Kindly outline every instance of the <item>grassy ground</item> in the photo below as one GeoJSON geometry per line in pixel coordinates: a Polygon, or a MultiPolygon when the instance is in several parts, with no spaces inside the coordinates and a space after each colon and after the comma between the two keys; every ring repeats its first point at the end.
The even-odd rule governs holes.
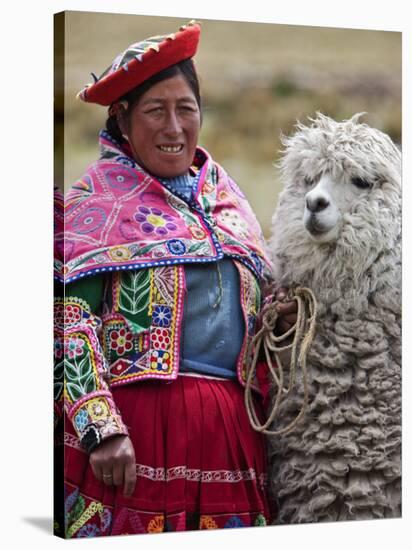
{"type": "MultiPolygon", "coordinates": [[[[201,41],[196,63],[200,76],[204,106],[204,120],[200,142],[234,177],[248,197],[262,225],[265,235],[269,232],[270,217],[275,207],[279,188],[278,175],[274,166],[279,156],[279,134],[291,132],[297,119],[303,120],[319,111],[338,119],[348,118],[357,112],[367,111],[366,122],[386,132],[397,142],[401,142],[401,33],[366,30],[341,29],[203,20],[201,41]]],[[[104,124],[106,110],[98,106],[85,104],[75,99],[76,93],[91,79],[90,72],[99,75],[117,54],[130,44],[148,36],[176,31],[185,20],[172,18],[102,14],[83,12],[67,12],[65,36],[65,120],[64,133],[65,153],[64,180],[56,183],[67,188],[97,156],[96,134],[104,124]]]]}

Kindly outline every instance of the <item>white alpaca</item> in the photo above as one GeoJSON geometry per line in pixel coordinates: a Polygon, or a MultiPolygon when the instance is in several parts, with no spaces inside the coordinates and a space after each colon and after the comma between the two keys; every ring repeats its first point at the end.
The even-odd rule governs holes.
{"type": "MultiPolygon", "coordinates": [[[[271,475],[273,493],[279,498],[280,522],[290,523],[392,517],[400,516],[401,500],[401,201],[401,154],[387,135],[359,122],[360,115],[339,123],[319,113],[308,127],[298,123],[296,134],[282,140],[285,148],[280,165],[284,186],[273,220],[270,247],[277,282],[285,287],[306,286],[313,290],[319,306],[317,331],[308,359],[310,401],[306,415],[290,434],[270,439],[271,475]]],[[[284,405],[279,414],[280,424],[285,426],[296,415],[303,401],[300,388],[284,405]]]]}

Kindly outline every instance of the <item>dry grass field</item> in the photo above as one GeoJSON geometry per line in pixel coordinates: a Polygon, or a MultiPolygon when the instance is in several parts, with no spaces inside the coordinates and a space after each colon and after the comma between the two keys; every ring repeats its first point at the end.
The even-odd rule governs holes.
{"type": "MultiPolygon", "coordinates": [[[[276,164],[280,147],[279,134],[291,132],[297,119],[303,121],[319,111],[338,119],[348,118],[357,112],[366,111],[365,121],[390,134],[397,143],[401,144],[401,33],[390,32],[206,20],[201,20],[202,34],[199,50],[195,59],[200,77],[204,106],[204,118],[200,142],[235,179],[248,197],[267,235],[279,188],[276,164]]],[[[66,12],[64,34],[65,39],[64,134],[64,171],[56,183],[66,189],[97,156],[97,135],[106,118],[106,109],[96,105],[85,104],[75,98],[77,92],[91,80],[90,72],[100,75],[118,53],[132,43],[152,35],[174,32],[185,23],[184,19],[82,12],[66,12]]],[[[57,163],[63,157],[57,150],[57,163]]],[[[58,126],[55,133],[64,129],[58,126]]]]}

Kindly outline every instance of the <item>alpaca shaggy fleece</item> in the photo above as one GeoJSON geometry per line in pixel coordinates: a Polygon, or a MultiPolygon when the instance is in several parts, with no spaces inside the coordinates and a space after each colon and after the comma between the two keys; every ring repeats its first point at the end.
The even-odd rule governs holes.
{"type": "MultiPolygon", "coordinates": [[[[305,416],[290,434],[269,438],[271,491],[279,499],[280,523],[292,523],[397,517],[401,515],[401,154],[387,135],[359,121],[361,114],[339,123],[319,113],[307,126],[298,122],[294,135],[282,138],[284,147],[280,168],[284,185],[272,222],[272,234],[269,244],[277,284],[289,287],[304,286],[313,289],[319,308],[316,336],[308,356],[309,386],[309,405],[305,416]],[[313,208],[309,194],[316,194],[318,185],[321,194],[313,208]],[[325,232],[331,225],[328,212],[333,209],[333,228],[325,232]],[[326,199],[321,196],[326,188],[326,199]]],[[[301,379],[295,393],[286,400],[279,413],[275,428],[286,426],[297,414],[304,400],[301,379]]]]}

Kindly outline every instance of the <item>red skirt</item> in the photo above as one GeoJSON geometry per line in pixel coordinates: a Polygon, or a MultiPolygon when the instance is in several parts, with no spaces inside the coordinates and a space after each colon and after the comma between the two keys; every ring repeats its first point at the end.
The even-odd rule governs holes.
{"type": "Polygon", "coordinates": [[[270,524],[273,519],[266,491],[267,480],[265,443],[263,436],[251,428],[244,404],[244,390],[237,381],[221,380],[191,376],[180,376],[173,382],[150,380],[113,389],[113,397],[127,426],[135,450],[137,478],[134,494],[128,498],[123,495],[123,487],[107,486],[96,479],[89,464],[88,455],[79,447],[77,438],[70,422],[66,420],[64,443],[65,534],[67,538],[230,527],[238,527],[270,524]]]}

